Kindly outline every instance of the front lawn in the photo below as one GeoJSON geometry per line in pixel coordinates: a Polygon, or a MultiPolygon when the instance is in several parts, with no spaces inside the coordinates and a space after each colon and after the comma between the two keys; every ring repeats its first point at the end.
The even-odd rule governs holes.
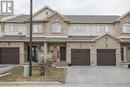
{"type": "Polygon", "coordinates": [[[34,66],[33,69],[33,76],[31,77],[23,77],[23,67],[22,66],[18,67],[8,72],[12,74],[2,77],[0,77],[0,81],[2,82],[9,81],[7,82],[14,81],[55,81],[64,82],[65,81],[66,73],[66,69],[59,68],[49,67],[46,68],[46,70],[45,74],[46,72],[45,76],[41,77],[40,74],[40,70],[38,66],[34,66]]]}

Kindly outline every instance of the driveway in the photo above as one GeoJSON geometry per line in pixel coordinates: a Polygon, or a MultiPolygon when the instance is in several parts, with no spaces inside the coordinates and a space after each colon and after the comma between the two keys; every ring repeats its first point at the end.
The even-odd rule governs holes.
{"type": "Polygon", "coordinates": [[[6,73],[8,71],[16,67],[16,65],[0,65],[0,74],[6,73]]]}
{"type": "Polygon", "coordinates": [[[68,67],[67,72],[66,83],[81,83],[96,84],[130,84],[130,69],[118,67],[85,67],[87,66],[83,67],[79,66],[79,67],[77,66],[75,67],[68,67]]]}

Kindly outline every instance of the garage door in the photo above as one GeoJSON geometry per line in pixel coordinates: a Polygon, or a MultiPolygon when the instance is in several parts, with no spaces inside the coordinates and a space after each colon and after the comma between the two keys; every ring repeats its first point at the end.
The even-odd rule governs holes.
{"type": "Polygon", "coordinates": [[[72,49],[71,52],[71,64],[74,65],[80,65],[78,66],[82,65],[80,66],[86,66],[90,65],[90,50],[88,49],[72,49]]]}
{"type": "Polygon", "coordinates": [[[116,50],[114,49],[98,49],[97,52],[97,65],[100,66],[115,66],[116,64],[116,50]]]}
{"type": "Polygon", "coordinates": [[[19,48],[0,48],[0,64],[19,64],[19,48]]]}

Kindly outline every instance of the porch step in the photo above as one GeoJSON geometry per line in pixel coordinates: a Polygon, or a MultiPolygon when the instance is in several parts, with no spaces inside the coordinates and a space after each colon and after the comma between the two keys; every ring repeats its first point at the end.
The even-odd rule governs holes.
{"type": "Polygon", "coordinates": [[[57,67],[62,68],[63,67],[67,67],[67,65],[66,61],[61,61],[57,63],[56,66],[57,67]]]}

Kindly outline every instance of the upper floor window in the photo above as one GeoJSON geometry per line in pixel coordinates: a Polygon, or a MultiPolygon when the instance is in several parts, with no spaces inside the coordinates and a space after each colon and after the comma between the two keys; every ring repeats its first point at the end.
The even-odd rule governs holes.
{"type": "Polygon", "coordinates": [[[59,23],[53,23],[52,26],[51,32],[56,33],[61,33],[61,24],[59,23]]]}
{"type": "Polygon", "coordinates": [[[124,24],[123,27],[123,33],[130,33],[130,24],[124,24]]]}
{"type": "Polygon", "coordinates": [[[38,24],[34,25],[33,26],[33,33],[42,33],[43,32],[42,25],[38,24]]]}
{"type": "Polygon", "coordinates": [[[109,32],[109,26],[97,26],[96,29],[97,32],[100,33],[109,32]]]}
{"type": "Polygon", "coordinates": [[[87,31],[86,30],[85,26],[80,25],[82,26],[78,25],[75,25],[77,26],[73,26],[73,29],[72,27],[71,32],[76,32],[79,33],[77,32],[81,33],[79,32],[83,33],[87,31]]]}
{"type": "Polygon", "coordinates": [[[17,33],[22,32],[22,25],[9,25],[9,32],[19,32],[17,33]]]}

